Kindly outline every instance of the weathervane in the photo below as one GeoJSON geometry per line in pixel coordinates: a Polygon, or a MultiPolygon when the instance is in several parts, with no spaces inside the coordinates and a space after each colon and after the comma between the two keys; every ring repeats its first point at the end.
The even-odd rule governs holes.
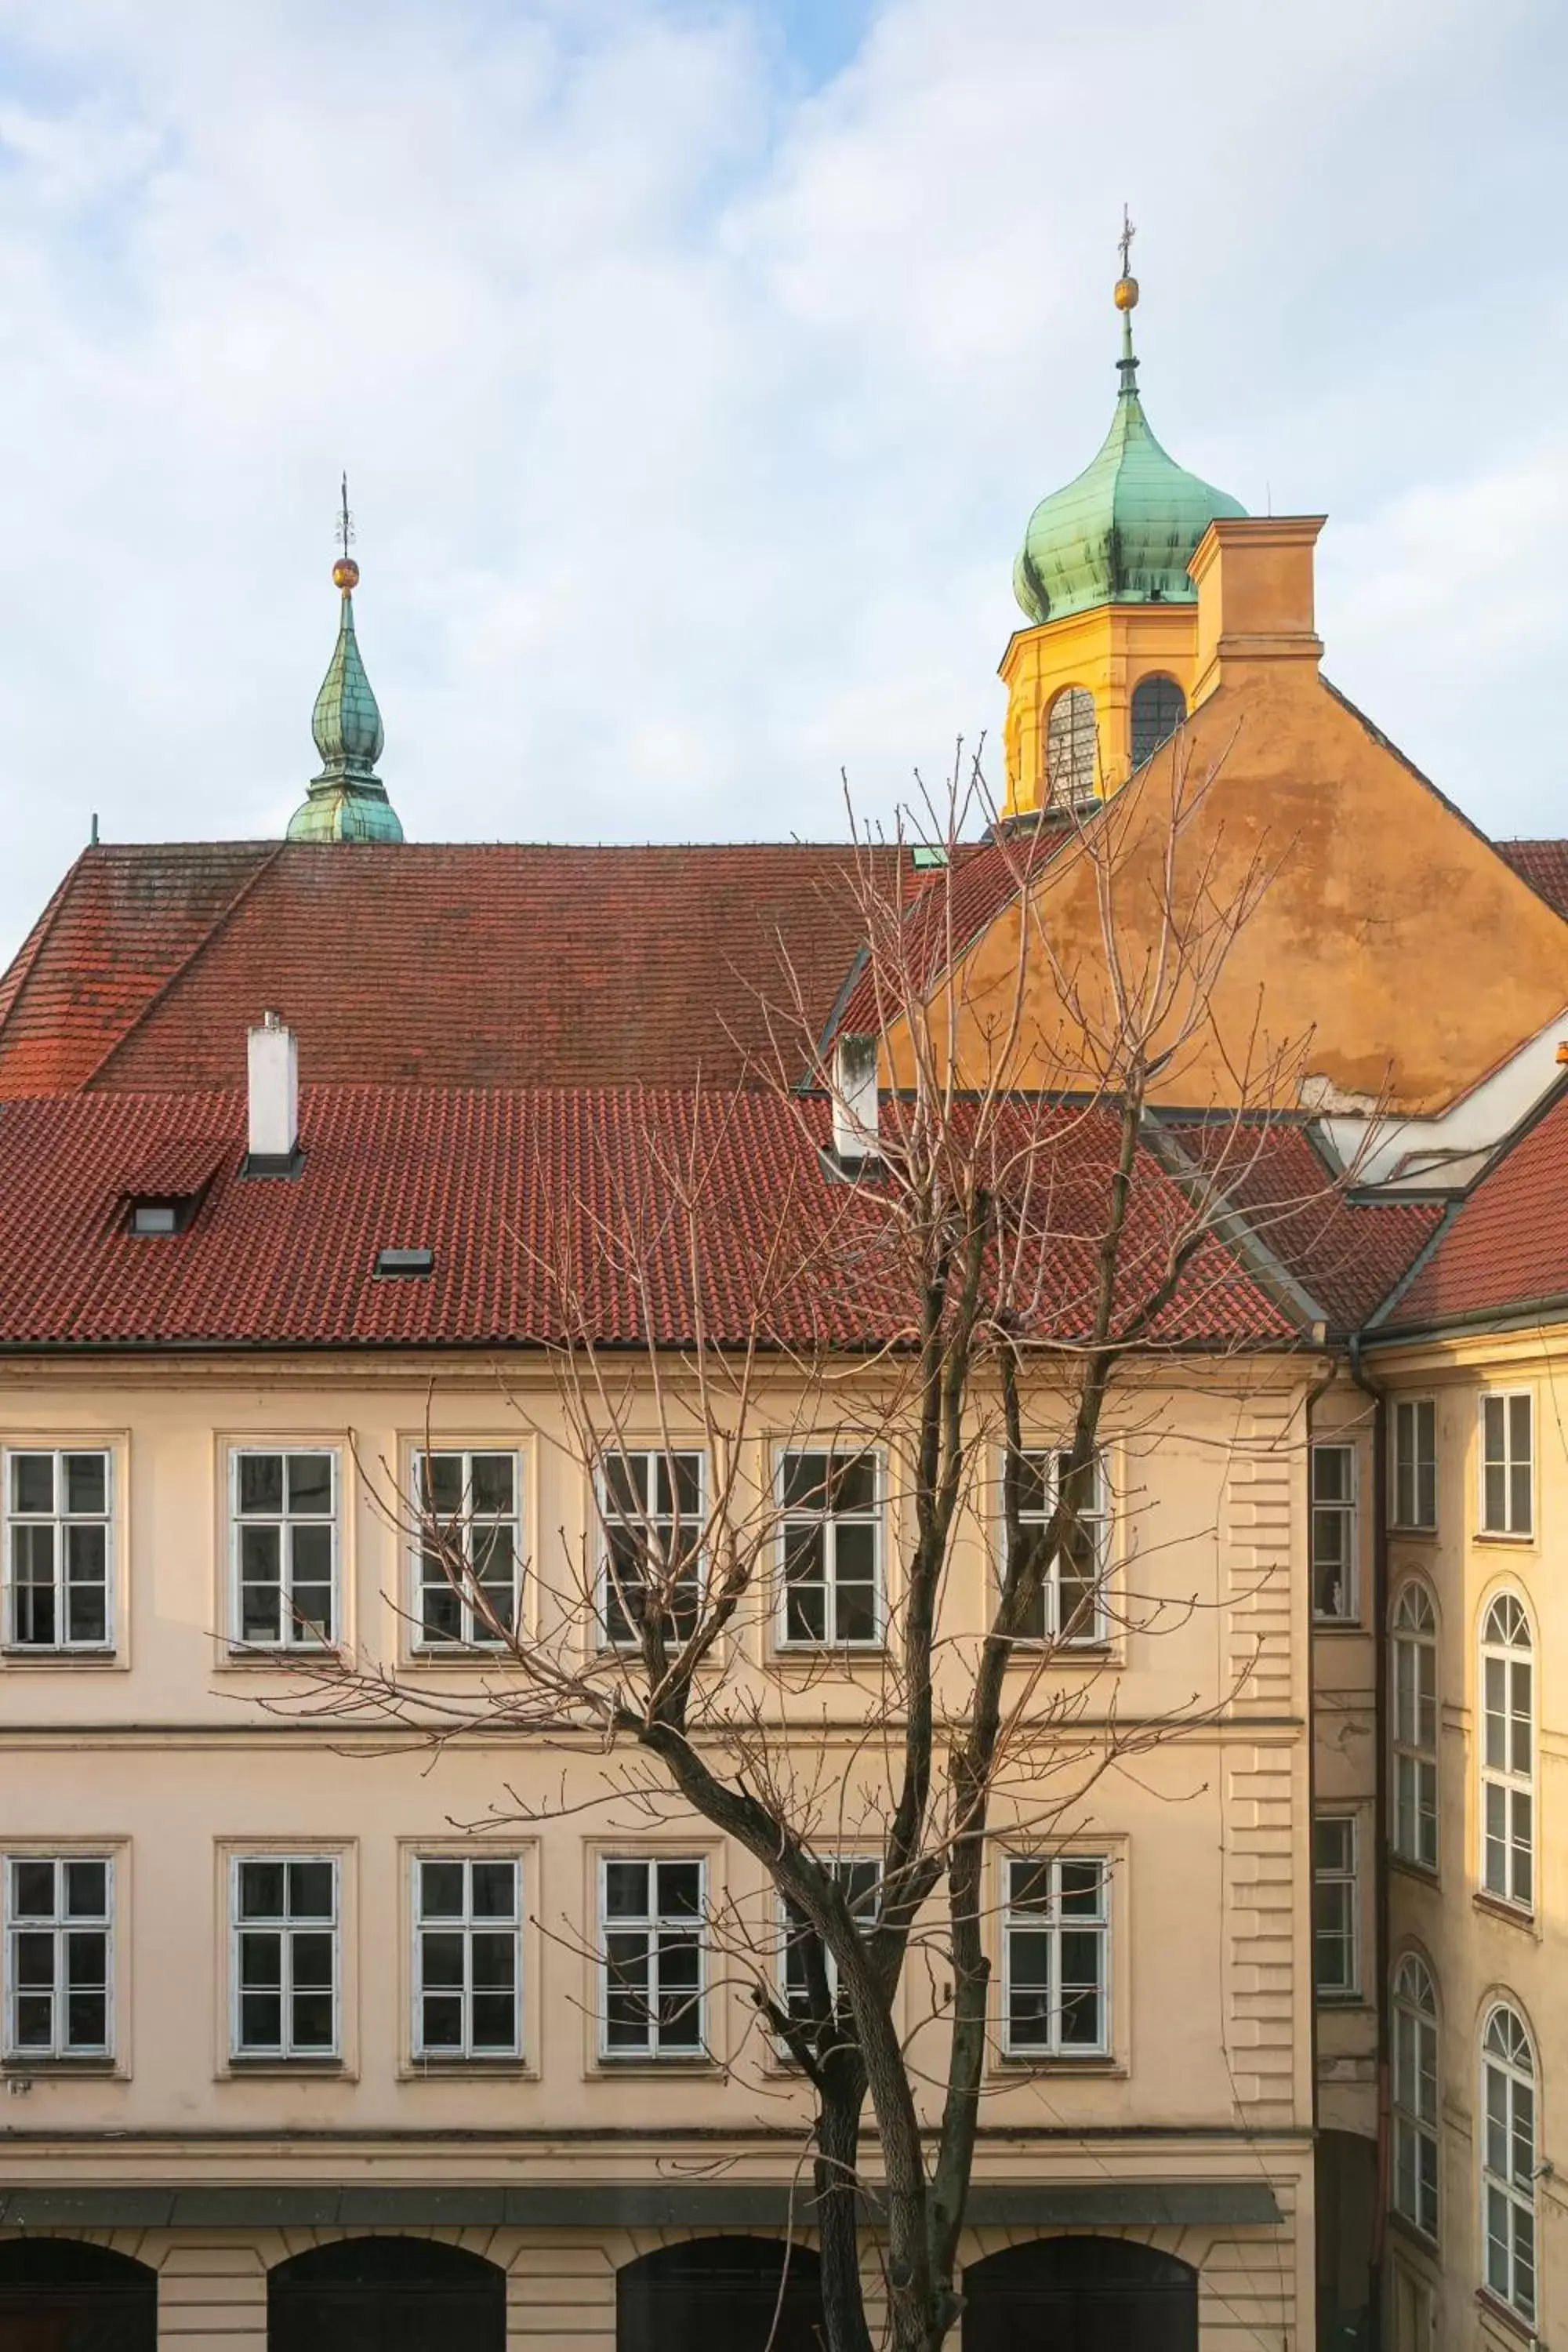
{"type": "Polygon", "coordinates": [[[335,528],[341,552],[333,566],[332,578],[344,596],[348,596],[358,583],[360,575],[358,564],[348,551],[356,535],[348,500],[346,469],[342,478],[340,509],[335,528]]]}
{"type": "Polygon", "coordinates": [[[1124,203],[1123,211],[1123,226],[1119,243],[1121,258],[1121,275],[1123,279],[1130,278],[1130,251],[1136,231],[1135,226],[1131,224],[1128,206],[1124,203]]]}

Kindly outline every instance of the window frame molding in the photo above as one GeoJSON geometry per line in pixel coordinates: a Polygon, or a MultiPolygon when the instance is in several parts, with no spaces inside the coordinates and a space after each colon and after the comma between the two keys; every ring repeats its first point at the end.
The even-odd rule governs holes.
{"type": "Polygon", "coordinates": [[[33,1429],[8,1427],[0,1448],[0,1674],[128,1672],[132,1663],[132,1622],[129,1565],[131,1434],[129,1429],[33,1429]],[[12,1454],[94,1453],[109,1457],[107,1614],[109,1639],[103,1643],[45,1646],[16,1643],[10,1638],[13,1618],[9,1495],[9,1460],[12,1454]]]}
{"type": "MultiPolygon", "coordinates": [[[[1441,1532],[1440,1459],[1437,1394],[1434,1392],[1396,1395],[1391,1399],[1394,1424],[1388,1461],[1389,1489],[1386,1500],[1388,1531],[1403,1538],[1434,1538],[1441,1532]],[[1417,1414],[1423,1407],[1430,1412],[1432,1432],[1432,1516],[1429,1521],[1401,1517],[1399,1487],[1402,1465],[1399,1444],[1402,1414],[1417,1414]]],[[[1418,1510],[1421,1465],[1418,1441],[1410,1463],[1413,1496],[1418,1510]]]]}
{"type": "MultiPolygon", "coordinates": [[[[889,1565],[896,1554],[887,1446],[883,1443],[837,1434],[826,1437],[802,1435],[772,1441],[773,1554],[775,1600],[768,1616],[771,1652],[781,1662],[834,1659],[843,1664],[858,1659],[876,1660],[886,1656],[891,1615],[889,1565]],[[875,1500],[868,1519],[854,1517],[851,1525],[869,1524],[873,1531],[874,1562],[872,1589],[876,1632],[870,1640],[793,1639],[786,1633],[789,1587],[785,1563],[785,1528],[807,1515],[789,1511],[784,1505],[785,1465],[790,1457],[816,1453],[872,1462],[875,1500]]],[[[831,1579],[825,1551],[823,1590],[837,1608],[837,1538],[835,1535],[831,1579]]],[[[832,1515],[818,1514],[826,1525],[832,1515]]]]}
{"type": "Polygon", "coordinates": [[[1477,1804],[1476,1899],[1526,1926],[1539,1924],[1541,1872],[1543,1846],[1541,1820],[1539,1629],[1527,1597],[1511,1580],[1485,1588],[1477,1612],[1474,1654],[1476,1666],[1475,1740],[1477,1804]],[[1489,1655],[1504,1664],[1505,1694],[1505,1742],[1511,1748],[1514,1711],[1512,1706],[1512,1661],[1522,1656],[1529,1661],[1531,1694],[1529,1717],[1530,1770],[1521,1777],[1510,1764],[1498,1769],[1487,1761],[1488,1717],[1486,1672],[1489,1655]],[[1487,1791],[1493,1786],[1503,1791],[1508,1827],[1504,1843],[1510,1882],[1512,1875],[1514,1797],[1522,1793],[1529,1799],[1531,1828],[1529,1848],[1531,1893],[1527,1901],[1489,1885],[1487,1791]],[[1528,1637],[1525,1648],[1488,1641],[1487,1630],[1494,1612],[1506,1600],[1518,1609],[1528,1637]]]}
{"type": "Polygon", "coordinates": [[[1126,2076],[1131,2072],[1131,1974],[1132,1948],[1128,1883],[1130,1843],[1125,1832],[1052,1841],[1043,1851],[1032,1853],[1021,1845],[998,1843],[994,1850],[991,1882],[994,1947],[992,1979],[996,1991],[990,2026],[991,2052],[988,2071],[996,2079],[1015,2079],[1022,2074],[1126,2076]],[[1051,2053],[1038,2047],[1014,2049],[1011,2024],[1011,1865],[1068,1863],[1096,1860],[1102,1869],[1103,1904],[1102,1941],[1102,2031],[1099,2048],[1079,2045],[1051,2053]]]}
{"type": "Polygon", "coordinates": [[[220,1837],[215,1841],[216,1913],[224,1930],[216,1938],[219,1998],[214,2006],[216,2046],[215,2074],[219,2080],[247,2081],[268,2075],[291,2080],[312,2077],[357,2081],[359,2074],[357,2001],[358,1969],[358,1840],[342,1837],[310,1837],[297,1834],[254,1837],[220,1837]],[[331,1861],[335,1865],[333,1980],[336,2054],[250,2054],[238,2052],[238,1863],[245,1862],[331,1861]]]}
{"type": "MultiPolygon", "coordinates": [[[[1533,2343],[1540,2320],[1542,2272],[1541,2202],[1536,2189],[1543,2142],[1542,2124],[1542,2074],[1539,2039],[1520,2001],[1510,1990],[1493,1986],[1482,2000],[1477,2040],[1479,2090],[1474,2141],[1476,2186],[1478,2193],[1478,2264],[1481,2294],[1520,2325],[1531,2329],[1533,2343]],[[1528,2202],[1511,2177],[1492,2173],[1487,2158],[1489,2124],[1489,2076],[1494,2066],[1509,2087],[1508,2128],[1510,2141],[1513,2136],[1514,2093],[1526,2079],[1517,2062],[1489,2052],[1488,2040],[1494,2019],[1505,2013],[1521,2032],[1530,2053],[1531,2146],[1531,2168],[1528,2202]],[[1503,2199],[1511,2215],[1528,2210],[1531,2229],[1533,2294],[1528,2309],[1492,2283],[1489,2273],[1489,2191],[1493,2191],[1503,2199]]],[[[1508,2267],[1514,2269],[1513,2232],[1510,2228],[1508,2267]]]]}
{"type": "Polygon", "coordinates": [[[1310,1439],[1308,1450],[1308,1560],[1312,1630],[1362,1630],[1362,1485],[1360,1449],[1352,1436],[1325,1435],[1310,1439]],[[1317,1515],[1320,1509],[1333,1511],[1346,1528],[1346,1605],[1335,1613],[1321,1612],[1317,1606],[1316,1590],[1318,1565],[1316,1551],[1317,1515]],[[1316,1494],[1316,1465],[1320,1453],[1341,1453],[1349,1460],[1349,1494],[1344,1499],[1321,1503],[1316,1494]]]}
{"type": "MultiPolygon", "coordinates": [[[[1388,2193],[1389,2210],[1426,2246],[1435,2252],[1441,2244],[1443,2221],[1442,2032],[1443,2012],[1436,1971],[1424,1950],[1411,1945],[1397,1954],[1391,1966],[1388,1989],[1390,2032],[1390,2151],[1388,2193]],[[1429,2118],[1401,2102],[1401,2019],[1413,2021],[1417,2037],[1429,2034],[1434,2109],[1429,2118]],[[1421,2151],[1428,2144],[1433,2150],[1432,2191],[1436,2217],[1432,2230],[1399,2203],[1402,2135],[1414,2148],[1413,2179],[1419,2205],[1423,2183],[1421,2151]],[[1408,1969],[1419,1971],[1432,1998],[1429,2010],[1402,1991],[1401,1981],[1408,1969]]],[[[1412,2062],[1412,2077],[1418,2090],[1423,2075],[1423,2053],[1418,2037],[1412,2062]]]]}
{"type": "MultiPolygon", "coordinates": [[[[1442,1774],[1441,1618],[1436,1593],[1426,1574],[1412,1571],[1401,1577],[1389,1600],[1388,1621],[1389,1851],[1391,1861],[1435,1879],[1440,1875],[1442,1857],[1442,1774]],[[1432,1665],[1433,1745],[1430,1752],[1402,1742],[1399,1736],[1399,1653],[1402,1643],[1415,1650],[1418,1657],[1429,1654],[1432,1665]],[[1404,1849],[1400,1843],[1400,1761],[1410,1763],[1416,1790],[1415,1821],[1418,1828],[1423,1817],[1420,1803],[1421,1773],[1425,1768],[1431,1772],[1433,1856],[1430,1862],[1404,1849]],[[1407,1594],[1417,1593],[1431,1617],[1431,1633],[1400,1626],[1398,1614],[1407,1594]]],[[[1421,1699],[1418,1683],[1414,1693],[1418,1733],[1421,1699]]]]}
{"type": "MultiPolygon", "coordinates": [[[[1475,1540],[1527,1547],[1538,1543],[1540,1517],[1538,1486],[1539,1418],[1535,1388],[1517,1383],[1506,1386],[1483,1386],[1477,1394],[1477,1484],[1475,1540]],[[1522,1398],[1530,1408],[1530,1527],[1494,1527],[1488,1524],[1486,1486],[1488,1465],[1486,1425],[1488,1402],[1502,1402],[1505,1449],[1510,1445],[1509,1404],[1522,1398]]],[[[1515,1462],[1510,1449],[1505,1451],[1502,1460],[1507,1512],[1511,1515],[1511,1472],[1515,1462]]]]}
{"type": "Polygon", "coordinates": [[[1363,1840],[1361,1811],[1352,1803],[1326,1805],[1313,1810],[1312,1896],[1313,1956],[1312,1986],[1314,2003],[1321,2008],[1342,2011],[1366,2005],[1364,1952],[1365,1907],[1363,1892],[1363,1840]],[[1317,1953],[1321,1930],[1317,1908],[1319,1887],[1325,1883],[1349,1887],[1349,1925],[1346,1937],[1352,1978],[1347,1986],[1325,1989],[1318,1979],[1317,1953]],[[1349,1829],[1349,1869],[1327,1874],[1320,1870],[1315,1842],[1320,1825],[1329,1822],[1344,1823],[1349,1829]]]}
{"type": "Polygon", "coordinates": [[[468,2080],[496,2076],[512,2080],[540,2080],[542,2030],[541,2000],[541,1955],[537,1924],[542,1914],[542,1849],[538,1836],[473,1837],[447,1833],[429,1836],[402,1835],[396,1840],[400,1923],[398,2080],[407,2082],[468,2080]],[[521,1872],[520,1917],[518,1921],[521,2054],[511,2058],[487,2056],[464,2058],[435,2053],[427,2057],[417,2055],[416,2012],[419,1977],[416,1948],[418,1933],[417,1864],[422,1861],[514,1861],[521,1872]]]}
{"type": "Polygon", "coordinates": [[[217,1502],[220,1533],[217,1559],[223,1634],[219,1668],[241,1671],[289,1671],[294,1661],[323,1658],[353,1647],[355,1627],[353,1524],[356,1515],[345,1492],[342,1461],[354,1455],[352,1432],[334,1429],[321,1432],[219,1432],[215,1434],[218,1452],[217,1502]],[[330,1517],[313,1523],[328,1526],[331,1531],[333,1629],[326,1643],[247,1641],[241,1631],[240,1518],[238,1512],[238,1462],[243,1455],[326,1454],[331,1461],[333,1507],[330,1517]]]}
{"type": "MultiPolygon", "coordinates": [[[[612,1444],[602,1446],[587,1468],[589,1527],[594,1547],[593,1620],[587,1634],[590,1654],[602,1658],[636,1657],[641,1647],[635,1634],[624,1639],[611,1636],[608,1624],[611,1516],[605,1484],[605,1465],[615,1456],[629,1461],[697,1459],[699,1479],[698,1535],[705,1537],[715,1483],[710,1446],[704,1435],[695,1436],[689,1443],[654,1435],[641,1440],[630,1432],[612,1444]]],[[[700,1612],[706,1594],[709,1560],[706,1541],[698,1542],[694,1565],[700,1612]]]]}
{"type": "MultiPolygon", "coordinates": [[[[1097,1507],[1081,1522],[1096,1529],[1097,1563],[1093,1632],[1073,1636],[1060,1633],[1060,1554],[1051,1560],[1042,1590],[1046,1632],[1018,1635],[1008,1664],[1036,1671],[1041,1654],[1049,1651],[1051,1665],[1079,1664],[1096,1669],[1121,1658],[1126,1628],[1111,1603],[1121,1576],[1120,1520],[1116,1508],[1115,1440],[1110,1436],[1095,1449],[1094,1473],[1097,1507]]],[[[1057,1496],[1062,1454],[1070,1453],[1070,1445],[1045,1441],[1026,1443],[1018,1449],[1023,1459],[1044,1457],[1051,1464],[1045,1518],[1032,1513],[1022,1520],[1025,1527],[1047,1524],[1057,1496]]],[[[1005,1572],[1006,1528],[1003,1493],[1007,1455],[1005,1447],[997,1448],[994,1522],[997,1568],[1005,1572]]],[[[994,1602],[1001,1585],[994,1572],[989,1594],[994,1602]]]]}
{"type": "Polygon", "coordinates": [[[0,1838],[0,1976],[4,1981],[3,2014],[0,2018],[0,2074],[8,2078],[92,2076],[118,2080],[131,2079],[132,2015],[128,1983],[132,1868],[131,1841],[125,1836],[102,1837],[21,1835],[0,1838]],[[101,1861],[108,1864],[108,1918],[106,1964],[108,2046],[106,2050],[58,2054],[20,2051],[15,2041],[15,1985],[11,1962],[11,1864],[16,1861],[101,1861]]]}
{"type": "Polygon", "coordinates": [[[729,2002],[715,2002],[708,1925],[725,1901],[722,1848],[706,1835],[680,1839],[597,1839],[584,1848],[590,1934],[584,1940],[590,1999],[584,2004],[588,2044],[585,2072],[589,2078],[610,2083],[635,2074],[658,2078],[691,2074],[710,2075],[725,2068],[729,2056],[723,2031],[729,2002]],[[699,2047],[661,2054],[657,2051],[606,2051],[608,1972],[605,1867],[615,1863],[697,1863],[702,1870],[702,1933],[699,1940],[699,1997],[701,2036],[699,2047]]]}
{"type": "MultiPolygon", "coordinates": [[[[516,1636],[526,1639],[535,1631],[531,1620],[535,1580],[526,1572],[534,1557],[532,1465],[527,1448],[513,1438],[491,1442],[468,1437],[432,1436],[427,1439],[405,1440],[401,1449],[405,1473],[400,1490],[415,1520],[403,1547],[407,1563],[407,1604],[400,1610],[404,1634],[399,1645],[406,1663],[420,1668],[476,1665],[492,1670],[508,1656],[506,1643],[474,1639],[468,1631],[450,1641],[428,1636],[424,1630],[424,1599],[419,1483],[423,1462],[431,1456],[459,1455],[470,1463],[475,1455],[506,1455],[512,1461],[515,1507],[508,1521],[517,1530],[513,1567],[513,1624],[516,1636]]],[[[471,1624],[475,1611],[467,1591],[458,1596],[464,1626],[471,1624]]],[[[469,1529],[488,1522],[491,1515],[471,1515],[466,1524],[469,1529]]]]}

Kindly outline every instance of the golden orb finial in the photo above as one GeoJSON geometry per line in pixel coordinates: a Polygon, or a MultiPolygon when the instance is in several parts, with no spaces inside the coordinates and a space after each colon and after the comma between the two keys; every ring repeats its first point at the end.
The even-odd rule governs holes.
{"type": "Polygon", "coordinates": [[[1124,276],[1117,281],[1113,292],[1113,299],[1118,310],[1125,313],[1131,310],[1138,304],[1140,290],[1137,279],[1130,276],[1124,276]]]}
{"type": "Polygon", "coordinates": [[[334,562],[331,576],[334,583],[345,596],[357,585],[360,578],[360,570],[356,561],[343,554],[334,562]]]}

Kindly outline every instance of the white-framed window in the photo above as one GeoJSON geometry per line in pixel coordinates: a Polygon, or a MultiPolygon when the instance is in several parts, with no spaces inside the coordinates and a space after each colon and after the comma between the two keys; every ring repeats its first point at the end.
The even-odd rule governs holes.
{"type": "Polygon", "coordinates": [[[1063,689],[1051,701],[1046,721],[1046,768],[1048,800],[1053,806],[1080,808],[1095,800],[1098,743],[1096,712],[1093,696],[1087,688],[1074,686],[1063,689]]]}
{"type": "Polygon", "coordinates": [[[1357,1825],[1354,1814],[1320,1813],[1313,1822],[1313,1864],[1314,1984],[1320,2000],[1354,1999],[1360,1991],[1360,1917],[1357,1825]]]}
{"type": "Polygon", "coordinates": [[[601,1959],[600,2057],[610,2060],[700,2059],[706,2053],[706,1863],[700,1857],[604,1856],[599,1863],[601,1959]]]}
{"type": "MultiPolygon", "coordinates": [[[[1106,1591],[1110,1549],[1109,1482],[1104,1456],[1098,1454],[1086,1473],[1065,1544],[1052,1556],[1019,1638],[1027,1641],[1058,1641],[1069,1645],[1102,1645],[1109,1637],[1110,1626],[1106,1591]]],[[[1063,1449],[1028,1452],[1017,1456],[1020,1540],[1039,1542],[1054,1511],[1063,1478],[1068,1475],[1071,1454],[1063,1449]]]]}
{"type": "Polygon", "coordinates": [[[1070,1854],[1049,1858],[1008,1857],[1005,1862],[1004,1954],[1004,2049],[1011,2056],[1046,2058],[1104,2055],[1110,2049],[1110,1863],[1104,1855],[1070,1854]]]}
{"type": "Polygon", "coordinates": [[[340,1955],[340,1864],[335,1855],[306,1854],[234,1855],[230,1861],[233,1999],[231,2053],[235,2059],[328,2059],[339,2055],[340,1955]]]}
{"type": "MultiPolygon", "coordinates": [[[[784,1898],[781,1897],[782,1994],[786,2011],[794,2023],[811,2030],[826,2023],[812,1992],[810,1958],[820,1952],[829,2002],[836,2008],[838,1995],[837,1964],[832,1951],[824,1947],[803,1916],[784,1898]]],[[[859,1931],[867,1934],[875,1924],[880,1896],[881,1864],[879,1857],[862,1855],[817,1856],[818,1866],[838,1885],[859,1931]]]]}
{"type": "Polygon", "coordinates": [[[668,1637],[684,1643],[696,1628],[700,1603],[700,1554],[705,1516],[706,1461],[698,1450],[621,1449],[604,1456],[596,1472],[597,1507],[603,1536],[599,1579],[599,1615],[603,1640],[611,1647],[637,1645],[650,1583],[666,1596],[665,1620],[668,1637]]]}
{"type": "Polygon", "coordinates": [[[106,1855],[12,1854],[5,1858],[5,2051],[13,2062],[112,2058],[113,2052],[113,1857],[106,1855]]]}
{"type": "Polygon", "coordinates": [[[1358,1609],[1356,1561],[1357,1534],[1356,1482],[1356,1451],[1352,1444],[1315,1442],[1310,1448],[1311,1509],[1310,1521],[1310,1559],[1313,1615],[1321,1621],[1354,1620],[1358,1609]]]}
{"type": "Polygon", "coordinates": [[[416,1857],[414,1865],[414,2053],[415,2058],[445,2061],[517,2058],[522,2052],[522,1864],[516,1857],[416,1857]]]}
{"type": "Polygon", "coordinates": [[[106,1448],[6,1449],[4,1465],[5,1617],[5,1641],[19,1651],[104,1652],[113,1648],[112,1580],[111,1456],[106,1448]]]}
{"type": "Polygon", "coordinates": [[[1526,1908],[1531,1906],[1535,1832],[1533,1793],[1533,1658],[1531,1625],[1521,1602],[1506,1591],[1493,1597],[1482,1622],[1480,1651],[1481,1709],[1480,1774],[1481,1786],[1482,1885],[1489,1893],[1526,1908]]]}
{"type": "Polygon", "coordinates": [[[1434,1399],[1398,1399],[1394,1402],[1393,1524],[1398,1529],[1430,1533],[1436,1528],[1436,1410],[1434,1399]]]}
{"type": "Polygon", "coordinates": [[[881,1462],[874,1452],[821,1447],[784,1452],[779,1471],[782,1525],[783,1583],[779,1640],[784,1646],[868,1648],[881,1643],[884,1623],[881,1462]]]}
{"type": "Polygon", "coordinates": [[[1529,2322],[1536,2314],[1536,2237],[1535,2185],[1537,2164],[1535,2068],[1531,2036],[1513,2008],[1500,2002],[1489,2012],[1482,2034],[1481,2216],[1485,2283],[1490,2291],[1529,2322]]]}
{"type": "Polygon", "coordinates": [[[1417,1954],[1408,1953],[1395,1965],[1392,1987],[1393,2158],[1391,2190],[1394,2210],[1435,2242],[1438,2234],[1439,2172],[1438,2026],[1436,1990],[1429,1969],[1417,1954]]]}
{"type": "Polygon", "coordinates": [[[415,1456],[414,1474],[417,1514],[416,1642],[419,1647],[501,1647],[518,1627],[522,1555],[521,1464],[516,1451],[488,1449],[428,1450],[415,1456]]]}
{"type": "Polygon", "coordinates": [[[247,1446],[233,1448],[230,1464],[234,1592],[234,1637],[237,1647],[320,1648],[338,1639],[338,1455],[335,1448],[268,1448],[247,1446]]]}
{"type": "Polygon", "coordinates": [[[1396,1855],[1434,1871],[1438,1861],[1438,1729],[1436,1615],[1430,1593],[1423,1581],[1412,1579],[1404,1583],[1395,1596],[1391,1614],[1392,1740],[1392,1839],[1396,1855]]]}
{"type": "Polygon", "coordinates": [[[1529,1391],[1487,1392],[1480,1399],[1480,1532],[1492,1535],[1528,1536],[1533,1532],[1533,1399],[1529,1391]]]}

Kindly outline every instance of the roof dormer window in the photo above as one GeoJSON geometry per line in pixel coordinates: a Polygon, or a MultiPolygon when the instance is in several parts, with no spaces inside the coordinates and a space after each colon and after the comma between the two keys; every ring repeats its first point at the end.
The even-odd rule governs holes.
{"type": "Polygon", "coordinates": [[[176,1235],[184,1232],[190,1223],[199,1203],[200,1194],[132,1195],[129,1208],[128,1229],[132,1235],[153,1237],[176,1235]]]}

